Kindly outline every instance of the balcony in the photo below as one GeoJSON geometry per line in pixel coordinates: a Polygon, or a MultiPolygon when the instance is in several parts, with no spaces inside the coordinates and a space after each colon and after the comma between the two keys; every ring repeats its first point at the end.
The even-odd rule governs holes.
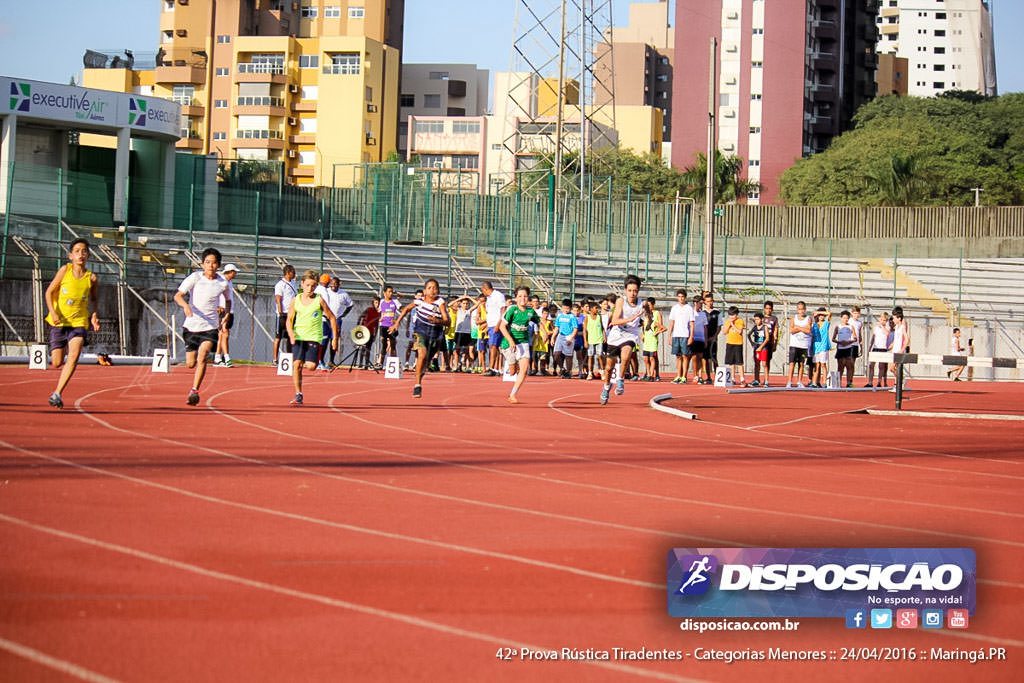
{"type": "Polygon", "coordinates": [[[315,174],[315,169],[311,167],[294,167],[289,169],[288,174],[291,177],[313,177],[315,174]]]}
{"type": "Polygon", "coordinates": [[[289,144],[316,144],[316,135],[312,133],[300,133],[289,136],[289,144]]]}
{"type": "Polygon", "coordinates": [[[814,20],[812,23],[812,35],[816,38],[820,39],[835,40],[838,38],[838,29],[837,25],[834,21],[822,20],[814,20]]]}
{"type": "Polygon", "coordinates": [[[237,66],[235,77],[235,82],[250,82],[284,84],[288,82],[288,75],[284,65],[279,63],[259,62],[254,63],[240,62],[237,66]]]}
{"type": "Polygon", "coordinates": [[[284,116],[286,112],[285,104],[283,99],[279,97],[267,96],[240,96],[236,98],[236,107],[232,114],[237,115],[255,115],[284,116]]]}
{"type": "Polygon", "coordinates": [[[808,82],[804,84],[808,94],[808,99],[815,101],[832,101],[835,97],[835,87],[830,84],[812,82],[808,82]]]}
{"type": "Polygon", "coordinates": [[[878,57],[876,53],[867,52],[862,54],[862,62],[863,66],[869,69],[877,69],[878,65],[878,57]]]}
{"type": "Polygon", "coordinates": [[[813,52],[809,54],[810,68],[815,71],[831,72],[835,72],[837,59],[834,54],[829,52],[813,52]]]}
{"type": "Polygon", "coordinates": [[[177,65],[175,66],[157,66],[155,73],[155,83],[203,84],[206,79],[206,68],[186,65],[177,65]]]}
{"type": "Polygon", "coordinates": [[[291,108],[293,112],[317,112],[317,101],[313,100],[312,101],[292,102],[291,108]]]}
{"type": "Polygon", "coordinates": [[[462,98],[466,96],[467,90],[467,86],[466,81],[460,80],[447,80],[448,96],[454,98],[462,98]]]}
{"type": "Polygon", "coordinates": [[[200,117],[204,115],[205,107],[201,104],[199,100],[190,95],[173,95],[170,99],[181,106],[181,116],[200,117]]]}
{"type": "Polygon", "coordinates": [[[831,135],[836,132],[831,117],[809,115],[805,117],[805,130],[814,135],[831,135]]]}
{"type": "Polygon", "coordinates": [[[181,149],[196,150],[202,148],[203,142],[198,131],[188,128],[182,128],[179,133],[180,138],[175,144],[176,149],[181,149]]]}
{"type": "Polygon", "coordinates": [[[282,131],[263,129],[240,129],[235,132],[231,142],[232,147],[271,149],[280,150],[284,148],[284,141],[282,131]]]}

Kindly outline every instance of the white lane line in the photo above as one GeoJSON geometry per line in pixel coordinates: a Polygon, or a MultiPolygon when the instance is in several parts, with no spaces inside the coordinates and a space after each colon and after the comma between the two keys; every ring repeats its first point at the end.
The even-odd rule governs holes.
{"type": "MultiPolygon", "coordinates": [[[[746,506],[742,506],[697,499],[683,498],[587,484],[549,477],[544,477],[517,472],[409,455],[396,451],[360,446],[369,450],[411,459],[441,463],[545,482],[569,486],[591,488],[621,494],[742,512],[751,512],[857,526],[863,526],[918,533],[951,538],[961,538],[973,541],[984,541],[1011,546],[1024,547],[1024,543],[987,537],[981,537],[873,522],[843,519],[821,515],[815,515],[746,506]]],[[[337,444],[341,442],[300,434],[295,434],[245,421],[225,413],[221,413],[225,418],[282,436],[320,443],[337,444]]],[[[113,429],[149,438],[164,439],[111,426],[113,429]]],[[[108,424],[98,418],[92,418],[104,424],[108,424]]],[[[652,431],[641,428],[629,428],[644,431],[652,431]]],[[[208,400],[208,404],[215,398],[218,394],[208,400]]],[[[577,418],[596,422],[587,418],[577,418]]],[[[333,410],[333,397],[330,402],[333,410]]]]}
{"type": "Polygon", "coordinates": [[[117,680],[95,672],[68,661],[60,659],[21,644],[0,637],[0,648],[25,659],[75,678],[92,683],[118,683],[117,680]]]}
{"type": "Polygon", "coordinates": [[[984,420],[1015,421],[1024,421],[1024,415],[1017,415],[993,413],[961,413],[916,411],[894,410],[878,410],[870,409],[866,412],[871,415],[888,416],[953,419],[984,420]]]}
{"type": "MultiPolygon", "coordinates": [[[[249,588],[356,612],[361,614],[390,620],[454,636],[485,642],[501,647],[509,646],[542,650],[559,649],[555,647],[540,646],[490,634],[456,627],[404,613],[375,607],[290,588],[199,566],[159,555],[38,524],[0,513],[0,520],[42,533],[173,568],[200,576],[236,584],[249,588]]],[[[633,675],[671,681],[691,681],[696,680],[611,662],[583,660],[588,664],[633,675]]]]}

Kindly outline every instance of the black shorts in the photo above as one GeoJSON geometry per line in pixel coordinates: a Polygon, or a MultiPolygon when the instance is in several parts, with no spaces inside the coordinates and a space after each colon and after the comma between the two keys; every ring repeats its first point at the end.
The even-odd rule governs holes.
{"type": "Polygon", "coordinates": [[[210,330],[199,332],[194,332],[184,329],[182,334],[185,344],[185,352],[197,352],[204,342],[208,342],[215,348],[218,341],[218,329],[210,330]]]}
{"type": "Polygon", "coordinates": [[[441,350],[445,349],[446,339],[443,337],[432,337],[418,333],[414,333],[412,348],[417,349],[422,348],[426,351],[426,355],[429,360],[441,350]]]}
{"type": "Polygon", "coordinates": [[[705,359],[710,360],[717,360],[717,342],[713,341],[706,344],[704,350],[703,355],[705,359]]]}
{"type": "Polygon", "coordinates": [[[68,326],[60,327],[50,326],[49,333],[49,351],[66,348],[70,340],[80,336],[83,340],[83,346],[88,343],[87,332],[87,327],[72,327],[68,326]]]}
{"type": "Polygon", "coordinates": [[[697,357],[703,357],[706,347],[706,342],[703,340],[695,340],[691,341],[688,346],[690,353],[689,355],[697,357]]]}
{"type": "Polygon", "coordinates": [[[278,317],[277,327],[275,335],[275,339],[288,339],[287,328],[287,313],[280,313],[278,317]]]}
{"type": "Polygon", "coordinates": [[[456,332],[454,340],[455,347],[459,348],[463,348],[471,346],[473,341],[470,333],[462,332],[456,332]]]}
{"type": "Polygon", "coordinates": [[[605,355],[618,358],[621,357],[621,350],[628,347],[635,351],[636,349],[636,343],[632,341],[627,341],[619,345],[605,345],[605,355]]]}
{"type": "Polygon", "coordinates": [[[789,363],[800,363],[809,361],[808,349],[804,348],[789,346],[789,363]]]}
{"type": "Polygon", "coordinates": [[[851,359],[855,358],[854,353],[855,347],[851,347],[841,348],[837,348],[836,351],[835,357],[837,360],[849,358],[851,359]]]}
{"type": "Polygon", "coordinates": [[[726,344],[726,347],[724,363],[726,365],[743,365],[743,345],[726,344]]]}
{"type": "Polygon", "coordinates": [[[234,318],[233,313],[226,313],[221,320],[221,325],[223,329],[228,330],[232,329],[233,325],[234,318]]]}
{"type": "Polygon", "coordinates": [[[854,360],[860,357],[860,345],[855,345],[850,348],[852,354],[851,356],[854,360]]]}
{"type": "Polygon", "coordinates": [[[648,351],[644,350],[642,354],[644,358],[653,358],[657,357],[657,351],[648,351]]]}
{"type": "Polygon", "coordinates": [[[293,365],[303,362],[318,363],[319,359],[320,342],[297,340],[292,350],[293,358],[293,365]]]}

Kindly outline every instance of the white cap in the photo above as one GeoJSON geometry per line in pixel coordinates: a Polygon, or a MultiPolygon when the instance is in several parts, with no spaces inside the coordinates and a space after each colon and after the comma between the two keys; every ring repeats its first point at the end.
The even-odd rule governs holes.
{"type": "Polygon", "coordinates": [[[234,272],[238,272],[239,269],[232,263],[227,263],[222,269],[222,273],[234,272]]]}

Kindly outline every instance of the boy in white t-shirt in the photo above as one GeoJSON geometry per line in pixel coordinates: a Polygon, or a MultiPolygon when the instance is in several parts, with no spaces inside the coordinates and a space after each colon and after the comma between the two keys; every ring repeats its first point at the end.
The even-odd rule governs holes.
{"type": "MultiPolygon", "coordinates": [[[[966,356],[967,352],[961,341],[961,331],[959,327],[955,327],[952,332],[951,349],[950,348],[951,355],[960,356],[966,356]]],[[[952,368],[947,372],[947,376],[954,381],[963,381],[959,378],[967,366],[963,365],[952,368]]]]}
{"type": "MultiPolygon", "coordinates": [[[[687,381],[687,376],[692,355],[688,346],[693,340],[695,313],[693,306],[687,300],[685,289],[681,288],[676,291],[677,301],[670,310],[669,320],[671,332],[671,351],[677,360],[677,375],[671,382],[684,385],[687,381]]],[[[698,374],[695,366],[695,374],[698,374]]]]}
{"type": "Polygon", "coordinates": [[[174,296],[174,300],[183,310],[185,317],[183,334],[186,353],[186,367],[195,369],[193,384],[187,398],[187,404],[193,406],[199,403],[199,390],[205,374],[207,355],[216,348],[220,319],[217,307],[223,294],[225,313],[230,313],[232,305],[232,292],[229,282],[217,272],[221,261],[221,254],[217,249],[208,248],[202,252],[202,271],[194,272],[184,279],[174,296]],[[184,300],[187,293],[189,301],[184,300]]]}

